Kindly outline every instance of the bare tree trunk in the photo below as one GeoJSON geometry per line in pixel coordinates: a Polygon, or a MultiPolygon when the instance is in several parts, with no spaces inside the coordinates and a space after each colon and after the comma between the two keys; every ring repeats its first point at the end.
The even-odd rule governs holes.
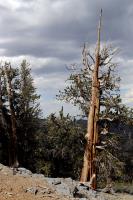
{"type": "Polygon", "coordinates": [[[17,144],[16,127],[16,120],[15,113],[13,105],[13,97],[14,99],[13,95],[11,79],[10,75],[11,73],[11,67],[9,68],[8,64],[5,68],[5,72],[7,81],[7,89],[9,105],[9,108],[11,116],[11,131],[9,131],[10,133],[10,137],[9,154],[9,165],[12,167],[16,167],[18,166],[17,151],[17,144]]]}
{"type": "MultiPolygon", "coordinates": [[[[100,86],[98,76],[99,78],[99,74],[100,56],[99,57],[100,49],[100,37],[101,21],[101,17],[100,18],[100,19],[98,31],[98,39],[96,52],[95,59],[95,64],[93,72],[92,85],[91,103],[90,106],[88,117],[88,122],[86,138],[87,142],[84,155],[83,166],[81,174],[80,182],[86,182],[92,180],[92,188],[96,189],[96,162],[95,164],[96,158],[96,145],[98,141],[98,127],[99,113],[100,105],[99,107],[100,90],[100,86]],[[92,178],[93,176],[93,180],[92,178]]],[[[101,15],[102,17],[102,12],[101,10],[101,15]]]]}
{"type": "Polygon", "coordinates": [[[5,122],[3,114],[3,107],[2,96],[2,92],[1,83],[2,85],[1,80],[1,73],[0,75],[0,116],[1,126],[4,127],[5,126],[5,122]]]}

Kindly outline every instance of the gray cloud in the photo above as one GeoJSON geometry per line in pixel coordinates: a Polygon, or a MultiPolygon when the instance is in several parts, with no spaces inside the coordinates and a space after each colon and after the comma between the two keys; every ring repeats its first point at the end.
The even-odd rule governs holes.
{"type": "MultiPolygon", "coordinates": [[[[128,65],[128,69],[132,72],[131,65],[133,46],[132,48],[133,26],[132,22],[133,14],[133,0],[128,0],[124,1],[118,0],[81,0],[27,0],[15,0],[13,1],[7,0],[6,5],[4,0],[0,0],[0,11],[1,15],[0,24],[1,29],[0,34],[0,56],[13,60],[19,60],[25,56],[32,65],[32,71],[37,81],[37,76],[38,76],[47,80],[47,87],[51,89],[51,94],[48,96],[54,96],[57,92],[58,88],[62,85],[67,73],[64,65],[76,62],[79,63],[81,54],[81,47],[84,42],[88,42],[90,46],[94,45],[96,41],[97,35],[96,31],[99,18],[100,9],[103,8],[102,36],[102,40],[113,43],[120,47],[121,51],[118,59],[122,60],[120,73],[123,78],[122,87],[128,84],[126,78],[128,74],[125,75],[125,66],[128,65]],[[62,77],[58,81],[57,87],[52,89],[50,80],[54,73],[62,77]]],[[[42,91],[41,82],[38,86],[41,93],[42,91]]]]}
{"type": "MultiPolygon", "coordinates": [[[[127,45],[131,39],[133,31],[131,26],[129,26],[129,22],[131,25],[132,14],[131,9],[132,11],[133,2],[129,1],[122,2],[122,5],[120,0],[114,2],[110,0],[107,2],[102,0],[100,1],[89,1],[85,0],[81,1],[77,0],[69,1],[50,1],[46,0],[46,1],[39,0],[37,1],[31,1],[31,5],[24,7],[22,3],[27,1],[17,1],[21,3],[21,7],[15,10],[11,10],[2,6],[2,18],[1,31],[0,35],[4,37],[8,37],[13,40],[9,43],[4,45],[7,50],[7,56],[16,56],[20,55],[25,54],[33,55],[39,57],[46,57],[50,54],[61,57],[65,56],[69,58],[72,53],[69,48],[72,45],[75,49],[81,46],[84,41],[88,41],[91,45],[95,42],[96,38],[96,28],[98,20],[99,11],[102,6],[104,11],[103,18],[103,39],[109,40],[122,41],[121,44],[127,45]],[[37,6],[38,3],[41,6],[37,6]],[[67,42],[69,45],[68,47],[67,42]]],[[[126,51],[130,52],[127,47],[126,46],[126,51]]]]}

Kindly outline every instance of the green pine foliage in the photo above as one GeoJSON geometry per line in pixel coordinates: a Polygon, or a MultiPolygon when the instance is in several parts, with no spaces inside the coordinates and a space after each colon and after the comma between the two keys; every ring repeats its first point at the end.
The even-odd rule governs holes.
{"type": "Polygon", "coordinates": [[[45,124],[45,129],[40,133],[37,136],[39,140],[40,141],[39,146],[37,149],[36,156],[38,156],[38,160],[37,165],[39,166],[37,171],[43,173],[48,176],[59,177],[70,177],[75,178],[79,177],[80,173],[83,156],[84,146],[84,141],[83,137],[84,133],[84,128],[79,125],[74,118],[70,117],[69,115],[65,116],[63,112],[63,107],[59,113],[59,116],[52,114],[46,119],[45,124]],[[41,161],[42,163],[41,168],[40,165],[41,161]]]}
{"type": "Polygon", "coordinates": [[[1,149],[1,161],[5,164],[9,165],[8,156],[9,158],[8,152],[10,152],[10,149],[9,145],[10,141],[11,123],[11,116],[9,108],[8,94],[8,90],[9,90],[7,81],[6,76],[6,71],[7,69],[8,76],[11,81],[12,87],[11,91],[12,97],[11,95],[12,109],[14,110],[16,123],[17,149],[18,158],[20,165],[26,166],[28,168],[31,163],[34,162],[33,157],[33,149],[36,144],[35,137],[36,131],[39,127],[39,123],[40,109],[38,101],[40,97],[36,92],[36,88],[34,86],[33,79],[31,75],[31,71],[28,64],[25,59],[21,64],[20,68],[13,68],[10,63],[5,63],[1,68],[0,78],[1,78],[0,86],[1,90],[0,95],[1,103],[0,112],[1,110],[0,123],[2,133],[0,137],[1,149]]]}
{"type": "Polygon", "coordinates": [[[28,64],[26,60],[23,60],[20,67],[19,74],[20,87],[19,90],[19,99],[17,117],[17,121],[18,127],[17,131],[18,135],[18,149],[20,156],[20,164],[25,166],[26,167],[31,166],[34,162],[34,149],[36,145],[36,141],[35,138],[37,129],[38,131],[39,125],[39,118],[41,114],[40,106],[38,102],[40,95],[37,94],[36,91],[31,73],[30,65],[28,64]]]}

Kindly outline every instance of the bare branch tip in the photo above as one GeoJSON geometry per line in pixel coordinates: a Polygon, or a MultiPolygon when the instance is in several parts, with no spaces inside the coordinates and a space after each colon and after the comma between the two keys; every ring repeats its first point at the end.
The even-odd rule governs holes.
{"type": "Polygon", "coordinates": [[[103,12],[102,8],[101,7],[101,17],[103,12]]]}

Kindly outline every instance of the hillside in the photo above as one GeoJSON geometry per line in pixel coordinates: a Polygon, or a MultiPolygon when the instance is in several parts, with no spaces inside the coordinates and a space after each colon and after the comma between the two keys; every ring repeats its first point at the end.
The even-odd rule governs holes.
{"type": "Polygon", "coordinates": [[[60,199],[64,200],[66,199],[59,196],[50,186],[49,187],[46,181],[43,181],[41,177],[39,178],[35,176],[30,175],[30,171],[26,170],[28,171],[23,172],[23,174],[19,174],[13,175],[13,170],[6,167],[2,165],[0,165],[0,200],[4,200],[8,199],[13,200],[30,200],[43,199],[47,200],[54,199],[60,199]]]}
{"type": "Polygon", "coordinates": [[[117,200],[132,200],[133,196],[128,194],[118,194],[118,193],[111,195],[113,194],[107,194],[100,192],[84,190],[84,188],[81,188],[77,187],[75,191],[75,184],[78,184],[70,178],[66,179],[61,178],[59,179],[45,178],[43,175],[39,174],[33,174],[28,170],[24,168],[20,168],[16,171],[5,166],[1,164],[0,165],[0,200],[38,200],[40,199],[45,200],[49,200],[53,199],[54,200],[66,200],[70,199],[85,200],[117,200]],[[74,191],[78,193],[76,194],[80,196],[77,196],[73,197],[72,192],[74,195],[74,191]],[[85,198],[85,195],[89,195],[89,196],[85,198]],[[80,193],[77,192],[78,189],[80,193]]]}

